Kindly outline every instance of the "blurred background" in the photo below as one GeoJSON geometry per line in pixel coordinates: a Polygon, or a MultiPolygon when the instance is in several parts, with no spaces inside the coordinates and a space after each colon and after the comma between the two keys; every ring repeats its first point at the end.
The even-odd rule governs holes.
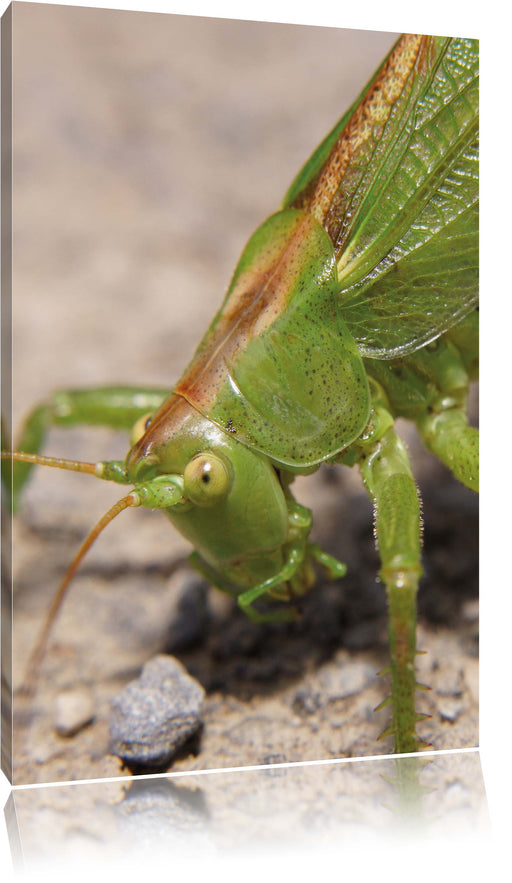
{"type": "Polygon", "coordinates": [[[57,386],[114,382],[173,385],[220,302],[241,250],[256,226],[275,210],[299,168],[357,94],[394,41],[391,34],[29,4],[14,6],[15,210],[15,415],[57,386]]]}

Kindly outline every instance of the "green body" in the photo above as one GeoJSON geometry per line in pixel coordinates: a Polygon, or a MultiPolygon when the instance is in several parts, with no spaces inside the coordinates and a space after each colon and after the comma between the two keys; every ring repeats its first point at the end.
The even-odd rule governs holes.
{"type": "MultiPolygon", "coordinates": [[[[313,585],[315,562],[334,578],[344,575],[345,567],[308,540],[312,514],[294,500],[289,487],[295,475],[313,471],[321,462],[357,465],[376,509],[376,533],[389,605],[393,712],[391,728],[397,752],[416,750],[415,674],[415,598],[421,570],[420,505],[406,450],[393,428],[396,416],[414,420],[425,443],[469,488],[478,488],[478,435],[466,422],[466,399],[470,381],[476,377],[478,353],[478,293],[477,44],[473,41],[409,36],[399,41],[365,91],[308,162],[288,192],[282,208],[256,231],[244,250],[223,303],[189,365],[172,392],[111,389],[81,393],[61,393],[29,418],[20,445],[27,452],[39,450],[47,425],[86,422],[129,427],[140,417],[126,462],[98,464],[101,477],[133,485],[135,503],[162,509],[195,549],[192,560],[214,585],[235,595],[252,619],[277,621],[295,616],[293,605],[262,611],[258,601],[292,600],[313,585]]],[[[16,491],[26,479],[27,464],[17,463],[13,481],[16,491]]]]}

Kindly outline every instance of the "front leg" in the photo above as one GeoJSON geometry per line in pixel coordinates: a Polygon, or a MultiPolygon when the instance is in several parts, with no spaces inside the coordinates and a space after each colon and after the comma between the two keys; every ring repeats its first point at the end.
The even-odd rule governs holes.
{"type": "Polygon", "coordinates": [[[295,546],[290,549],[288,557],[281,570],[273,577],[238,595],[232,585],[227,581],[196,552],[192,553],[189,559],[190,564],[214,586],[230,595],[236,595],[238,605],[252,622],[259,623],[272,623],[293,621],[298,618],[297,609],[289,607],[283,607],[276,611],[261,613],[253,606],[254,602],[261,598],[293,577],[302,563],[305,551],[295,546]]]}
{"type": "Polygon", "coordinates": [[[308,539],[312,524],[312,514],[310,510],[298,503],[287,487],[286,493],[289,525],[288,543],[283,550],[285,558],[282,568],[276,575],[238,596],[238,604],[250,619],[255,622],[279,622],[296,620],[299,614],[295,608],[282,609],[278,611],[262,614],[253,607],[254,602],[265,596],[279,600],[290,600],[302,596],[314,585],[316,578],[313,563],[317,564],[330,579],[338,579],[346,575],[346,565],[324,551],[315,543],[311,543],[308,539]]]}
{"type": "Polygon", "coordinates": [[[392,725],[386,733],[394,736],[395,753],[417,752],[420,743],[416,734],[416,723],[421,717],[415,710],[416,679],[415,670],[416,642],[416,598],[419,579],[422,573],[421,560],[421,523],[419,495],[411,470],[405,446],[393,428],[389,428],[375,443],[362,454],[359,464],[364,483],[372,499],[375,510],[375,533],[382,565],[380,575],[386,587],[388,603],[392,690],[392,725]]]}
{"type": "MultiPolygon", "coordinates": [[[[10,437],[10,430],[2,423],[2,450],[15,450],[30,454],[39,454],[43,447],[47,433],[51,427],[73,427],[83,425],[93,425],[129,431],[138,419],[157,410],[168,394],[167,390],[138,388],[123,386],[110,386],[96,389],[64,390],[56,392],[45,402],[33,409],[26,418],[14,446],[10,437]]],[[[14,462],[4,459],[2,463],[2,483],[15,510],[19,495],[29,476],[33,464],[22,462],[14,462]]]]}
{"type": "Polygon", "coordinates": [[[317,564],[331,580],[343,577],[346,572],[346,565],[323,550],[315,543],[311,543],[308,539],[312,524],[312,512],[297,502],[287,487],[286,494],[288,513],[288,534],[287,541],[282,549],[283,560],[280,569],[271,577],[239,594],[229,582],[223,578],[222,574],[204,561],[197,552],[192,553],[189,560],[193,567],[201,573],[213,585],[229,594],[236,595],[238,604],[251,621],[258,623],[269,623],[288,622],[298,619],[299,613],[295,607],[282,607],[278,610],[262,613],[253,606],[260,599],[286,602],[302,596],[314,585],[316,578],[313,564],[317,564]]]}

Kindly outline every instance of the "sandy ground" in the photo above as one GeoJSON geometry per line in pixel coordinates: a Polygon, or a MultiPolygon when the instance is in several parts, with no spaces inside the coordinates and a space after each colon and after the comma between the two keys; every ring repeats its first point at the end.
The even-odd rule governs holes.
{"type": "MultiPolygon", "coordinates": [[[[14,422],[51,390],[117,382],[168,387],[178,376],[220,301],[242,247],[254,228],[275,209],[298,168],[364,84],[394,39],[393,35],[232,22],[22,4],[15,8],[14,422]]],[[[28,710],[15,695],[14,779],[17,784],[126,774],[108,748],[109,701],[155,653],[174,653],[207,690],[201,734],[174,760],[173,771],[388,753],[391,744],[375,740],[388,723],[386,711],[372,712],[389,691],[385,679],[375,674],[387,664],[384,592],[375,580],[378,562],[373,543],[371,509],[355,473],[323,470],[297,483],[297,496],[315,512],[315,537],[350,567],[344,582],[317,587],[306,600],[300,624],[255,627],[226,599],[180,565],[188,548],[159,513],[128,511],[107,529],[82,566],[53,635],[34,705],[28,710]],[[58,736],[54,730],[56,696],[81,684],[93,699],[94,721],[71,739],[58,736]]],[[[433,689],[419,696],[418,707],[429,715],[419,733],[437,749],[477,745],[477,535],[478,500],[419,448],[413,436],[409,442],[423,498],[426,574],[419,597],[419,678],[433,689]]],[[[119,494],[113,487],[88,478],[40,469],[28,488],[14,527],[14,687],[19,689],[25,661],[54,589],[81,538],[119,494]]],[[[46,453],[88,460],[124,457],[126,440],[108,431],[79,429],[49,434],[46,453]]]]}

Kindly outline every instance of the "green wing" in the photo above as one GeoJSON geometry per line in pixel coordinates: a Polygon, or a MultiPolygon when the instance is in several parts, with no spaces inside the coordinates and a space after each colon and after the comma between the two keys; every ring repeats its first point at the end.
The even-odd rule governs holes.
{"type": "Polygon", "coordinates": [[[399,40],[364,92],[317,150],[291,186],[283,205],[308,211],[325,227],[334,245],[338,268],[342,314],[363,355],[375,358],[390,358],[410,353],[436,337],[470,313],[478,299],[478,41],[406,34],[399,40]]]}

